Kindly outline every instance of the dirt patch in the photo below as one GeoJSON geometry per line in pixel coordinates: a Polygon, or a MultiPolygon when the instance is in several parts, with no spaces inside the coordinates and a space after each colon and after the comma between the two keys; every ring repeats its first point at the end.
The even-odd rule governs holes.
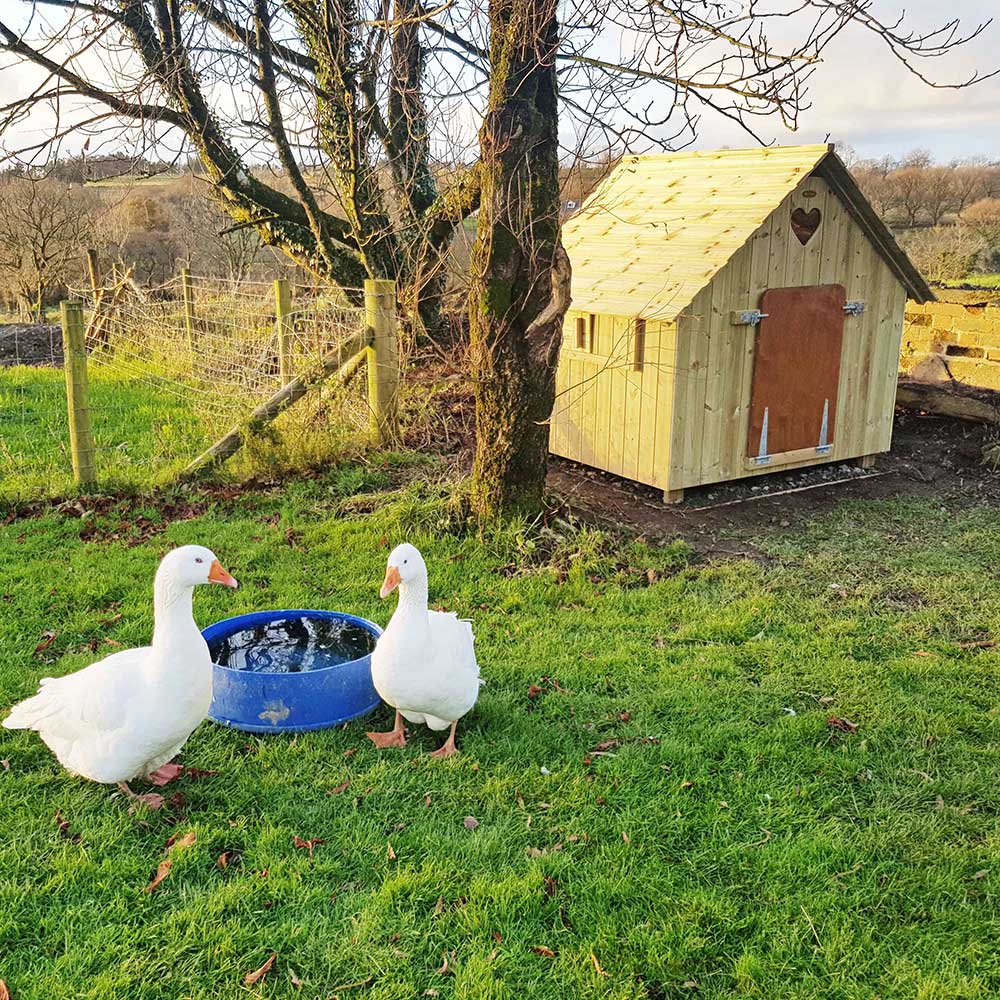
{"type": "Polygon", "coordinates": [[[826,465],[689,489],[682,504],[665,506],[660,491],[561,459],[552,459],[548,485],[581,517],[639,532],[658,542],[683,537],[705,556],[760,556],[750,540],[756,532],[789,527],[847,500],[887,499],[908,496],[935,496],[945,500],[960,498],[971,504],[1000,505],[1000,478],[979,464],[986,428],[956,420],[899,412],[896,417],[892,451],[879,457],[874,468],[866,471],[852,464],[826,465]]]}
{"type": "Polygon", "coordinates": [[[0,324],[0,367],[17,365],[48,366],[61,367],[63,362],[62,335],[59,325],[37,324],[0,324]]]}

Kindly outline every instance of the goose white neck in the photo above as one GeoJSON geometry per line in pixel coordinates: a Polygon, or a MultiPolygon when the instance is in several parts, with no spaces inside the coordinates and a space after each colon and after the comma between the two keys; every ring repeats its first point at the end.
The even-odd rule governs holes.
{"type": "Polygon", "coordinates": [[[179,583],[166,574],[158,573],[154,581],[154,630],[152,644],[158,646],[169,644],[179,638],[188,639],[190,631],[198,631],[193,616],[193,587],[179,583]]]}
{"type": "Polygon", "coordinates": [[[426,615],[428,607],[428,581],[425,574],[412,580],[401,582],[398,587],[399,597],[397,611],[407,613],[417,611],[426,615]]]}

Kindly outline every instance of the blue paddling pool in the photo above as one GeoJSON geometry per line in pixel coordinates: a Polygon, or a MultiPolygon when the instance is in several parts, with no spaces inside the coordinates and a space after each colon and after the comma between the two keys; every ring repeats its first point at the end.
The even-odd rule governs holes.
{"type": "Polygon", "coordinates": [[[370,713],[381,703],[371,681],[370,657],[381,631],[373,622],[345,613],[311,610],[276,610],[258,612],[227,618],[202,630],[213,661],[213,698],[208,715],[213,721],[238,730],[257,733],[308,731],[331,727],[370,713]]]}

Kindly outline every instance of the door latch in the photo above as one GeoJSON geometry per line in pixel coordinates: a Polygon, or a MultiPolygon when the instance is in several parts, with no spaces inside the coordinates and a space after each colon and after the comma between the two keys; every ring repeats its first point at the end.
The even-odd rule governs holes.
{"type": "Polygon", "coordinates": [[[844,304],[843,310],[845,314],[853,316],[859,316],[864,312],[865,304],[863,301],[849,301],[844,304]]]}
{"type": "Polygon", "coordinates": [[[731,321],[732,325],[747,325],[754,326],[758,325],[763,318],[767,318],[769,314],[763,313],[759,310],[746,310],[744,311],[733,311],[731,314],[731,321]]]}

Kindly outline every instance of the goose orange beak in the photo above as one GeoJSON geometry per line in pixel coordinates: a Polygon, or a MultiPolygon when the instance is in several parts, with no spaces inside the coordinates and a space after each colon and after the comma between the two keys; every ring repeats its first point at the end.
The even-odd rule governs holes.
{"type": "Polygon", "coordinates": [[[208,578],[209,582],[218,583],[233,588],[238,588],[238,583],[222,566],[216,558],[211,564],[208,578]]]}
{"type": "Polygon", "coordinates": [[[383,600],[394,590],[399,586],[401,580],[398,568],[390,565],[387,569],[383,583],[380,590],[380,596],[383,600]]]}

